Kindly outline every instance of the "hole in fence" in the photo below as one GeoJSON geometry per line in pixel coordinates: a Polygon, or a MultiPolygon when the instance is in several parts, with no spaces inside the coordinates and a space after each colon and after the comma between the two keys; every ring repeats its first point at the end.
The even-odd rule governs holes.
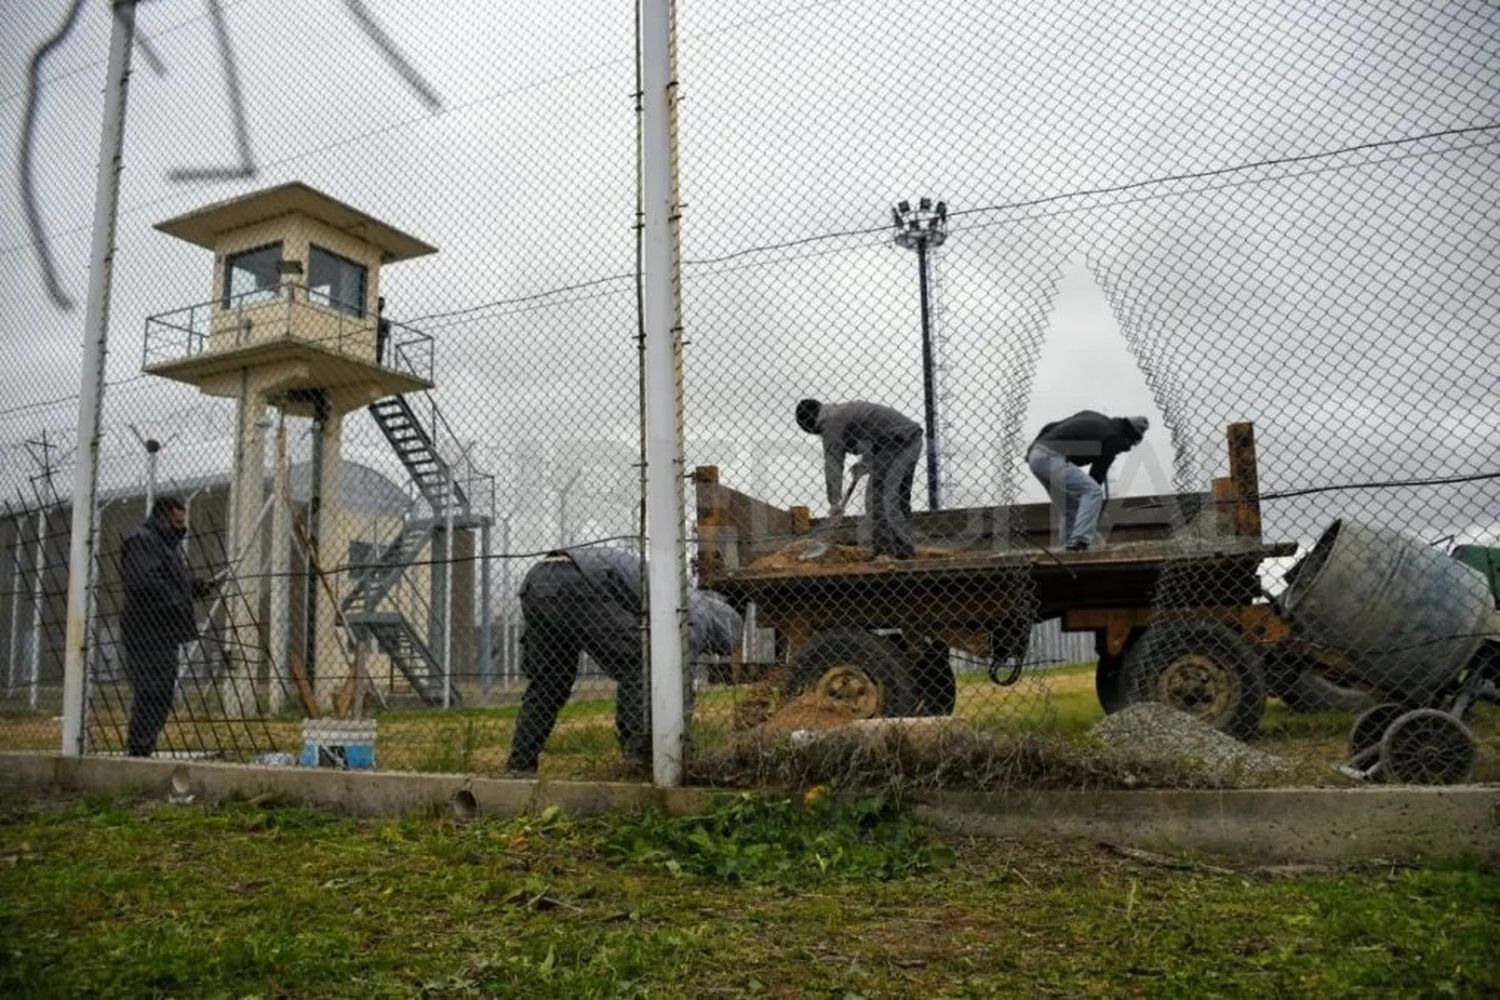
{"type": "Polygon", "coordinates": [[[479,810],[477,801],[469,789],[460,789],[451,796],[450,804],[454,818],[460,820],[471,820],[477,818],[479,810]]]}

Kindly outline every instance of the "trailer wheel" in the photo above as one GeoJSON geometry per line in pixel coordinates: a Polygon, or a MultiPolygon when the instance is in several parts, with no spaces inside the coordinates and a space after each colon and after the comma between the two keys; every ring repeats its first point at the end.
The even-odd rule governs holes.
{"type": "Polygon", "coordinates": [[[1154,625],[1124,654],[1122,686],[1127,703],[1157,701],[1193,715],[1208,724],[1239,739],[1247,739],[1256,732],[1266,707],[1265,671],[1261,657],[1238,633],[1218,623],[1206,621],[1180,621],[1154,625]]]}
{"type": "Polygon", "coordinates": [[[1395,702],[1383,702],[1367,709],[1356,717],[1351,727],[1348,738],[1348,746],[1350,757],[1354,759],[1378,748],[1389,725],[1408,710],[1408,706],[1395,702]]]}
{"type": "Polygon", "coordinates": [[[1456,784],[1466,782],[1473,774],[1477,761],[1477,744],[1470,730],[1460,721],[1447,713],[1432,709],[1417,709],[1399,716],[1387,727],[1380,744],[1380,762],[1382,775],[1388,780],[1424,784],[1456,784]]]}
{"type": "Polygon", "coordinates": [[[957,696],[956,679],[950,663],[948,645],[935,641],[929,641],[922,644],[914,653],[912,675],[917,703],[916,714],[930,716],[951,716],[955,709],[957,696]]]}
{"type": "Polygon", "coordinates": [[[890,641],[863,631],[839,629],[820,632],[796,654],[786,692],[789,697],[815,690],[849,706],[857,718],[913,715],[916,709],[914,689],[901,653],[890,641]]]}

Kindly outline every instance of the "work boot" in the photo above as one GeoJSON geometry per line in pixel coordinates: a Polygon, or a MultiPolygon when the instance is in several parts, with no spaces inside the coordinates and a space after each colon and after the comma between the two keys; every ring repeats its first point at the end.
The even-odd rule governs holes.
{"type": "Polygon", "coordinates": [[[1090,544],[1086,541],[1074,541],[1068,543],[1065,547],[1065,551],[1076,552],[1087,551],[1090,544]]]}

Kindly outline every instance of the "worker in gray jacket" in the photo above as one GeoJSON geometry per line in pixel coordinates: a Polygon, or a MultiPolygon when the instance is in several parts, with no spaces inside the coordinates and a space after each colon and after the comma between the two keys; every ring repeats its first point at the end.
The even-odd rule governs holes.
{"type": "MultiPolygon", "coordinates": [[[[647,668],[642,647],[642,561],[636,552],[618,548],[588,547],[551,553],[526,574],[519,594],[523,618],[522,671],[529,681],[523,696],[507,767],[514,774],[535,773],[539,756],[576,681],[580,652],[586,652],[617,685],[615,723],[617,738],[625,756],[638,764],[649,764],[651,740],[644,681],[647,668]]],[[[688,596],[690,654],[729,654],[739,645],[743,626],[740,615],[714,593],[692,590],[688,596]]]]}
{"type": "Polygon", "coordinates": [[[1115,458],[1140,442],[1150,424],[1145,416],[1113,418],[1092,410],[1084,410],[1062,420],[1046,424],[1028,449],[1027,462],[1034,475],[1047,488],[1054,503],[1063,500],[1065,548],[1070,551],[1084,551],[1095,541],[1095,531],[1104,501],[1108,472],[1115,458]]]}
{"type": "Polygon", "coordinates": [[[910,522],[913,479],[923,440],[922,426],[890,407],[863,401],[826,405],[814,399],[803,399],[796,405],[796,421],[803,431],[822,437],[829,513],[833,518],[843,515],[843,484],[845,456],[851,453],[862,457],[853,471],[869,473],[866,508],[872,522],[873,553],[905,560],[915,554],[910,522]]]}

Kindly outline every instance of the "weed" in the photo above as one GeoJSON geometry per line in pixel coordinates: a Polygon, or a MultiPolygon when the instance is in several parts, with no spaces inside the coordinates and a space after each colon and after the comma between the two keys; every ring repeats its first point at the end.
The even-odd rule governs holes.
{"type": "Polygon", "coordinates": [[[620,827],[606,846],[610,853],[633,861],[661,865],[674,874],[689,873],[737,883],[772,884],[794,889],[831,880],[889,880],[917,874],[952,862],[952,851],[931,839],[893,797],[881,794],[845,799],[826,794],[811,794],[803,805],[786,798],[744,793],[718,798],[700,815],[672,818],[655,811],[620,827]]]}

